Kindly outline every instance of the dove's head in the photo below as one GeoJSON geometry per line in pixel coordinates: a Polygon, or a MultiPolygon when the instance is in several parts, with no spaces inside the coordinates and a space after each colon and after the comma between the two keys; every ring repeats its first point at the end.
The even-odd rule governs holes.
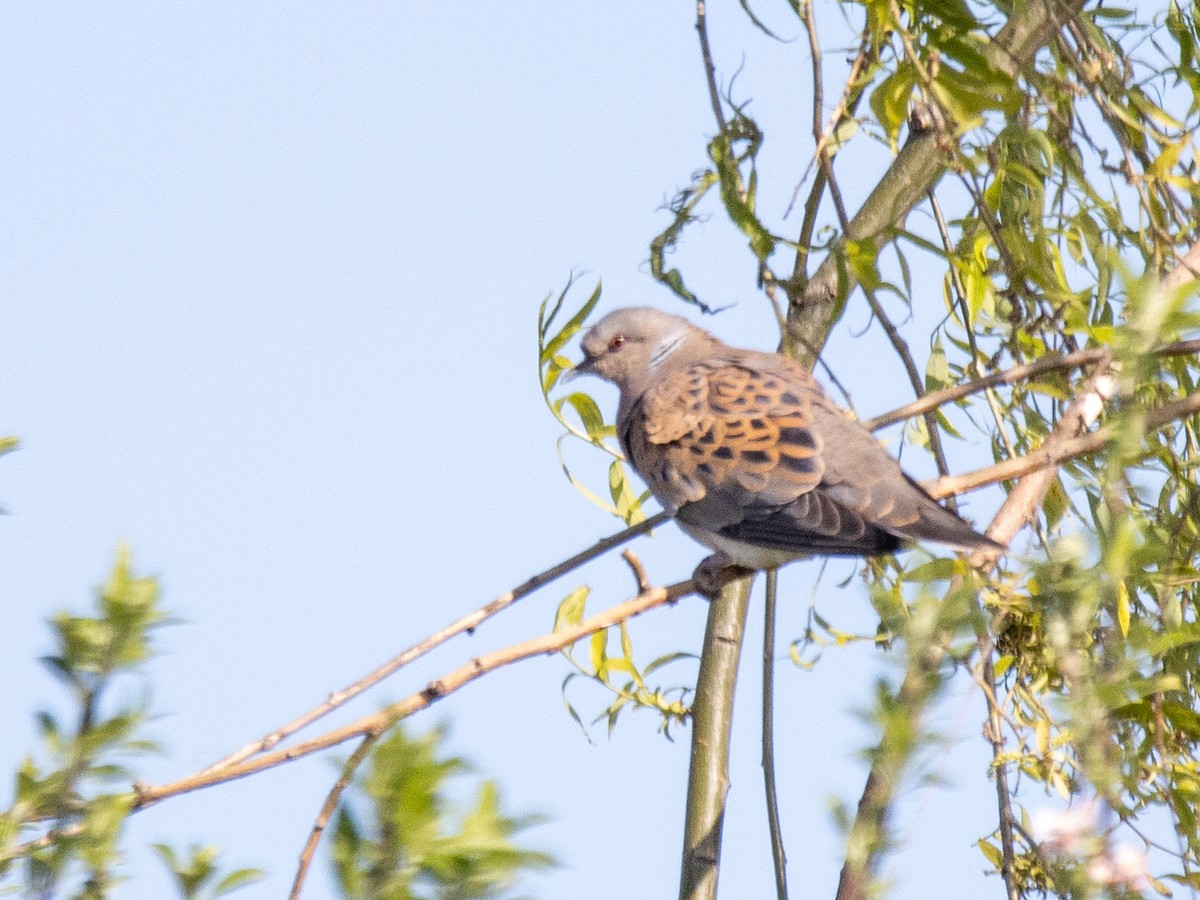
{"type": "Polygon", "coordinates": [[[623,393],[639,394],[667,367],[673,368],[673,363],[691,356],[691,351],[712,341],[709,335],[683,318],[646,307],[631,307],[617,310],[605,316],[586,333],[581,342],[584,358],[571,373],[571,377],[587,374],[594,374],[617,385],[623,393]]]}

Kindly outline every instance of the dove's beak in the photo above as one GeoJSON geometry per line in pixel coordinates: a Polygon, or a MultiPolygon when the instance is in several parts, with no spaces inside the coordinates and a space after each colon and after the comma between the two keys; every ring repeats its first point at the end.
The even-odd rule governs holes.
{"type": "Polygon", "coordinates": [[[594,374],[595,359],[586,357],[571,369],[566,371],[559,379],[560,383],[565,383],[580,377],[594,374]]]}

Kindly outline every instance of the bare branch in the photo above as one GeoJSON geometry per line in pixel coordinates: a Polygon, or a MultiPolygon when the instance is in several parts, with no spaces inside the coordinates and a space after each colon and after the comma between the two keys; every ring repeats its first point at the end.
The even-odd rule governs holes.
{"type": "Polygon", "coordinates": [[[666,587],[653,588],[577,624],[479,656],[440,679],[429,683],[423,690],[374,713],[300,744],[260,755],[250,760],[215,771],[206,770],[165,785],[136,787],[134,809],[143,809],[166,798],[237,779],[333,747],[346,741],[380,734],[397,721],[429,706],[489,672],[522,660],[559,651],[583,638],[695,592],[695,585],[689,580],[666,587]]]}
{"type": "Polygon", "coordinates": [[[715,69],[708,37],[705,0],[697,0],[696,9],[697,14],[695,27],[699,37],[710,101],[719,132],[724,132],[727,126],[721,104],[719,89],[716,80],[715,69]]]}
{"type": "Polygon", "coordinates": [[[315,852],[330,818],[336,809],[341,797],[351,782],[354,774],[370,752],[380,735],[369,735],[363,739],[358,747],[343,767],[341,775],[328,793],[300,856],[299,864],[288,900],[298,900],[315,852]]]}
{"type": "MultiPolygon", "coordinates": [[[[868,430],[875,431],[992,387],[1027,380],[1045,373],[1083,367],[1104,360],[1110,353],[1105,349],[1087,349],[1060,355],[1049,356],[1032,363],[1019,365],[1003,371],[928,394],[919,399],[897,409],[861,422],[868,430]]],[[[1152,351],[1156,355],[1167,357],[1200,354],[1200,340],[1188,340],[1169,344],[1152,351]]]]}
{"type": "MultiPolygon", "coordinates": [[[[961,494],[989,484],[1021,477],[1056,467],[1062,463],[1099,450],[1117,435],[1109,425],[1078,437],[1052,442],[1048,439],[1043,445],[1023,457],[1002,461],[991,466],[958,476],[950,476],[923,483],[923,487],[934,497],[943,497],[952,493],[961,494]]],[[[1200,413],[1200,391],[1147,411],[1145,421],[1147,430],[1157,430],[1175,420],[1200,413]]],[[[989,536],[1001,543],[1003,534],[1012,528],[1013,533],[1020,528],[1006,525],[1004,531],[988,529],[989,536]]]]}
{"type": "Polygon", "coordinates": [[[650,584],[643,565],[638,557],[632,550],[628,548],[622,552],[622,557],[630,567],[633,573],[636,586],[639,592],[644,592],[650,589],[650,584]]]}
{"type": "Polygon", "coordinates": [[[482,607],[462,617],[407,649],[351,685],[331,695],[325,702],[265,736],[204,769],[201,774],[212,774],[226,770],[260,753],[266,752],[288,737],[333,711],[403,667],[420,658],[453,637],[464,632],[470,633],[480,624],[529,594],[570,572],[594,558],[658,526],[671,518],[666,512],[660,512],[640,523],[602,540],[587,549],[536,575],[482,607]]]}
{"type": "Polygon", "coordinates": [[[777,896],[777,900],[788,900],[786,869],[786,857],[779,817],[776,783],[773,732],[775,624],[778,579],[778,569],[771,569],[766,572],[765,585],[766,603],[763,641],[762,710],[762,765],[764,772],[764,786],[777,896]]]}

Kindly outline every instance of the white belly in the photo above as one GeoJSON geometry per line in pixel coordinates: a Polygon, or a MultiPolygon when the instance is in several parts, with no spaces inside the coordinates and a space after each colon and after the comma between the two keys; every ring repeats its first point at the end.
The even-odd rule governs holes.
{"type": "Polygon", "coordinates": [[[810,554],[774,548],[766,548],[722,536],[713,532],[698,528],[677,519],[678,526],[687,534],[702,544],[724,555],[733,563],[746,568],[760,570],[776,568],[794,560],[808,556],[810,554]]]}

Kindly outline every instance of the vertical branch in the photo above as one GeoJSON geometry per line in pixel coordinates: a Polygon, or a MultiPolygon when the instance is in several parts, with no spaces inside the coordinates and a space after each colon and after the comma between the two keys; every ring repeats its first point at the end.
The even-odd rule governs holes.
{"type": "MultiPolygon", "coordinates": [[[[905,767],[919,743],[919,722],[943,681],[938,671],[945,654],[937,643],[938,624],[928,614],[912,619],[912,630],[905,640],[908,657],[904,678],[898,690],[886,699],[881,710],[883,725],[879,742],[873,752],[871,767],[848,837],[846,855],[836,894],[836,900],[865,900],[872,895],[872,881],[887,844],[887,826],[893,799],[905,767]]],[[[936,600],[926,606],[936,606],[936,600]]]]}
{"type": "Polygon", "coordinates": [[[999,830],[1001,841],[1001,875],[1005,885],[1008,900],[1020,900],[1021,894],[1016,878],[1015,865],[1015,844],[1014,839],[1017,823],[1012,807],[1012,796],[1009,786],[1006,767],[1001,758],[1004,751],[1003,719],[998,698],[996,673],[994,663],[994,642],[990,631],[980,636],[980,672],[987,704],[988,715],[985,725],[985,736],[992,746],[993,756],[993,769],[997,798],[999,830]]]}
{"type": "Polygon", "coordinates": [[[728,763],[734,692],[753,575],[748,575],[727,583],[710,607],[692,712],[693,723],[680,895],[680,900],[715,900],[717,886],[724,811],[729,786],[728,763]]]}
{"type": "MultiPolygon", "coordinates": [[[[1005,885],[1008,900],[1020,900],[1020,891],[1016,881],[1014,832],[1016,825],[1006,767],[1001,758],[1004,751],[1003,722],[999,701],[994,661],[994,625],[981,631],[978,639],[980,676],[984,689],[987,711],[985,735],[992,747],[999,829],[1001,840],[1001,875],[1005,885]]],[[[953,256],[953,248],[948,228],[936,195],[931,190],[929,199],[949,265],[950,280],[971,350],[971,370],[977,378],[983,375],[979,351],[964,289],[953,256]]],[[[994,390],[989,387],[984,391],[998,431],[1010,459],[1017,454],[1009,438],[994,390]]],[[[981,622],[987,622],[986,612],[980,602],[981,622]]]]}
{"type": "Polygon", "coordinates": [[[720,96],[716,80],[714,65],[707,33],[705,0],[697,0],[697,19],[695,27],[698,33],[709,93],[714,115],[720,132],[724,132],[727,127],[720,101],[720,96]]]}
{"type": "Polygon", "coordinates": [[[786,857],[779,819],[777,791],[776,787],[773,730],[775,626],[778,574],[778,569],[769,569],[766,573],[765,592],[766,596],[763,650],[762,739],[762,761],[768,820],[778,900],[787,900],[786,857]]]}
{"type": "Polygon", "coordinates": [[[384,732],[380,731],[366,736],[343,767],[341,774],[329,792],[324,802],[300,856],[298,867],[289,896],[289,900],[298,900],[314,855],[330,818],[358,768],[366,758],[374,745],[384,732]]]}

